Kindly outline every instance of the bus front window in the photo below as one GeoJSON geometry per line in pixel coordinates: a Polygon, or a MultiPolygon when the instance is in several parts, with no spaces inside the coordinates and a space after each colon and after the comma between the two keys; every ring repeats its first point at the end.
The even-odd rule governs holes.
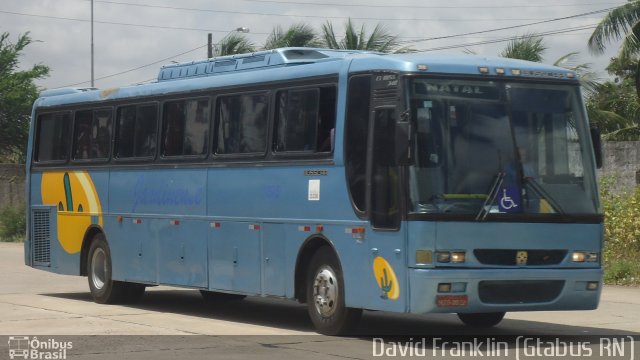
{"type": "Polygon", "coordinates": [[[480,81],[413,79],[409,88],[411,113],[416,125],[415,165],[411,167],[409,179],[412,213],[473,214],[485,212],[493,217],[502,214],[595,214],[598,207],[592,168],[591,152],[587,124],[584,118],[578,88],[574,86],[480,81]]]}

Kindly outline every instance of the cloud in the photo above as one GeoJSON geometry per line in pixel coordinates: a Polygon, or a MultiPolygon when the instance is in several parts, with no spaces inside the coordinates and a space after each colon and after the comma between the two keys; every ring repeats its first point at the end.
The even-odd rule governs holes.
{"type": "MultiPolygon", "coordinates": [[[[390,32],[401,36],[403,41],[466,33],[557,18],[623,4],[623,0],[612,1],[602,4],[575,2],[573,6],[571,0],[560,0],[543,4],[535,2],[536,7],[527,7],[529,0],[515,0],[509,3],[497,0],[487,0],[480,5],[476,1],[439,2],[435,5],[415,0],[408,0],[395,4],[378,0],[368,2],[328,0],[336,4],[323,6],[303,4],[319,0],[227,1],[183,0],[179,2],[140,0],[99,1],[94,2],[94,41],[96,86],[103,88],[125,85],[155,79],[161,64],[156,64],[133,71],[127,71],[179,54],[206,44],[208,32],[212,32],[216,42],[237,27],[246,26],[252,30],[247,36],[257,45],[261,45],[274,26],[280,25],[284,28],[295,23],[306,23],[318,28],[330,18],[337,32],[341,30],[346,17],[352,17],[358,27],[364,23],[369,31],[382,22],[390,32]],[[193,28],[202,30],[163,29],[157,27],[193,28]],[[207,9],[215,11],[191,11],[185,9],[207,9]],[[117,25],[112,23],[144,25],[140,26],[117,25]],[[459,8],[441,8],[454,5],[459,8]]],[[[51,88],[71,85],[88,86],[91,74],[90,47],[90,0],[4,0],[0,7],[0,32],[9,32],[14,41],[19,34],[29,31],[33,39],[40,41],[27,47],[20,64],[25,68],[37,63],[47,64],[51,69],[51,76],[39,82],[40,87],[51,88]]],[[[599,14],[511,30],[413,43],[415,49],[431,49],[444,46],[457,46],[523,34],[595,24],[602,18],[599,14]]],[[[606,54],[596,57],[588,53],[586,45],[590,29],[544,37],[549,48],[545,56],[546,62],[551,63],[568,52],[579,51],[581,61],[592,63],[594,70],[603,73],[610,57],[616,54],[617,44],[612,44],[606,54]]],[[[507,44],[503,43],[467,46],[478,54],[495,55],[507,44]]],[[[206,58],[206,47],[171,59],[179,62],[206,58]]],[[[465,47],[459,47],[445,52],[462,53],[465,47]]]]}

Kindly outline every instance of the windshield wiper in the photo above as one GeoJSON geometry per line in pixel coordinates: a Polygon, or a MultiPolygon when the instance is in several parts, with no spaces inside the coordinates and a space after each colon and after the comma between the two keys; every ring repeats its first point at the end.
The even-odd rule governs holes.
{"type": "Polygon", "coordinates": [[[523,177],[523,185],[530,185],[531,189],[538,194],[539,198],[546,200],[555,212],[562,214],[565,213],[562,208],[556,200],[552,197],[550,195],[534,178],[530,177],[523,177]]]}
{"type": "Polygon", "coordinates": [[[488,215],[490,211],[490,207],[494,202],[504,181],[505,173],[503,172],[498,172],[496,175],[494,180],[485,200],[480,209],[480,210],[475,219],[477,221],[485,220],[488,215]]]}

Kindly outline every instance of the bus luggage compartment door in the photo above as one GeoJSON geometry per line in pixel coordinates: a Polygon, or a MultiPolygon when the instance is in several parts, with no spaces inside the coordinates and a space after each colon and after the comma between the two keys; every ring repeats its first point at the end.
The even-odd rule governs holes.
{"type": "Polygon", "coordinates": [[[236,222],[212,222],[209,238],[209,290],[224,290],[250,294],[259,294],[261,290],[260,228],[260,223],[236,222]]]}

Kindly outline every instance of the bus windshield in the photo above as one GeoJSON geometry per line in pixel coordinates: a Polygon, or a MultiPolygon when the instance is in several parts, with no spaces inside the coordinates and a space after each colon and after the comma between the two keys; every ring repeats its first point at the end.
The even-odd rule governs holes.
{"type": "Polygon", "coordinates": [[[588,125],[585,119],[578,86],[519,82],[450,80],[415,78],[410,80],[408,98],[412,118],[416,123],[415,164],[410,167],[409,177],[410,211],[414,213],[437,214],[460,214],[473,215],[478,219],[505,214],[520,214],[530,216],[536,214],[580,215],[598,213],[598,205],[588,125]]]}

